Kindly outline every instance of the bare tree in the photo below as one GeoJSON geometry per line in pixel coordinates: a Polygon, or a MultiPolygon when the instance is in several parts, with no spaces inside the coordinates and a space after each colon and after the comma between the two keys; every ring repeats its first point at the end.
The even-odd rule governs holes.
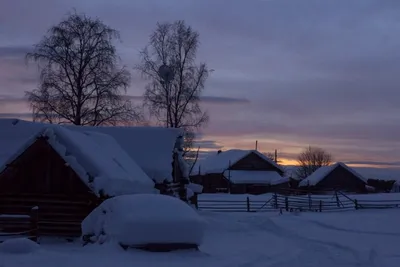
{"type": "Polygon", "coordinates": [[[275,162],[275,154],[271,152],[267,152],[263,153],[266,157],[270,159],[270,160],[275,162]]]}
{"type": "Polygon", "coordinates": [[[309,146],[304,151],[300,153],[297,159],[298,164],[298,168],[296,172],[297,177],[303,179],[309,176],[319,168],[323,166],[329,166],[332,162],[332,155],[327,152],[322,148],[309,146]]]}
{"type": "Polygon", "coordinates": [[[157,23],[157,27],[151,35],[149,43],[140,53],[141,59],[141,63],[135,67],[149,82],[145,88],[144,99],[144,103],[149,109],[151,115],[158,120],[158,122],[166,127],[179,128],[184,128],[187,132],[185,148],[186,153],[192,145],[195,131],[205,125],[208,120],[208,115],[200,108],[200,96],[203,90],[209,71],[205,63],[195,64],[196,56],[199,43],[199,34],[190,27],[186,25],[184,21],[176,21],[172,23],[157,23]]]}
{"type": "Polygon", "coordinates": [[[39,88],[26,93],[30,103],[34,120],[55,123],[71,123],[77,125],[97,125],[127,123],[135,122],[141,119],[140,113],[123,93],[125,93],[130,81],[130,73],[123,67],[118,66],[119,59],[112,41],[119,38],[119,33],[106,25],[98,19],[93,19],[75,12],[57,25],[52,27],[39,43],[34,46],[33,52],[27,54],[27,59],[38,63],[41,72],[39,88]]]}

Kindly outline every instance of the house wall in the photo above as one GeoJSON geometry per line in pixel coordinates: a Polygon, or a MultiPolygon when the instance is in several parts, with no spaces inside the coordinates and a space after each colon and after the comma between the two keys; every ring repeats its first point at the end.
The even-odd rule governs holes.
{"type": "Polygon", "coordinates": [[[353,174],[341,166],[337,166],[334,170],[315,186],[315,189],[325,190],[330,189],[339,190],[345,192],[352,192],[363,193],[367,191],[365,187],[365,183],[359,179],[353,174]]]}
{"type": "Polygon", "coordinates": [[[209,193],[228,192],[229,190],[229,182],[222,174],[214,173],[216,174],[199,175],[195,175],[190,177],[191,181],[194,183],[201,184],[203,187],[203,193],[209,193]]]}
{"type": "Polygon", "coordinates": [[[269,192],[270,192],[270,186],[268,185],[247,184],[246,184],[231,184],[231,193],[234,194],[251,194],[255,195],[262,194],[269,192]]]}
{"type": "Polygon", "coordinates": [[[15,214],[29,214],[31,208],[37,206],[39,209],[39,226],[41,235],[68,236],[81,236],[80,222],[101,202],[82,181],[76,174],[44,139],[39,139],[28,148],[5,169],[0,175],[0,213],[15,214]]]}

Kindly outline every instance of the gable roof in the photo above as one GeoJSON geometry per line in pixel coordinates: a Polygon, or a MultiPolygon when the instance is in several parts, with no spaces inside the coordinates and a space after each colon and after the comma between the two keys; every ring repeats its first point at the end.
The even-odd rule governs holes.
{"type": "MultiPolygon", "coordinates": [[[[175,128],[153,127],[136,127],[92,126],[86,126],[64,125],[65,128],[83,133],[88,132],[99,132],[111,136],[142,169],[150,178],[158,182],[172,179],[172,166],[173,156],[172,156],[177,138],[183,134],[183,130],[175,128]]],[[[0,145],[8,147],[5,151],[0,149],[0,165],[10,154],[7,150],[13,151],[17,145],[22,143],[28,138],[37,132],[45,128],[50,126],[50,124],[38,123],[16,119],[0,119],[0,145]],[[13,127],[21,131],[15,131],[15,135],[11,136],[1,130],[13,127]]]]}
{"type": "Polygon", "coordinates": [[[263,154],[255,150],[246,150],[233,149],[225,151],[209,156],[203,160],[198,163],[192,170],[192,174],[196,174],[200,171],[201,175],[213,173],[221,173],[236,163],[250,154],[253,153],[260,157],[262,159],[270,164],[277,169],[283,172],[284,171],[280,166],[263,154]]]}
{"type": "MultiPolygon", "coordinates": [[[[40,137],[47,137],[47,141],[52,148],[56,151],[94,193],[99,196],[102,192],[107,195],[112,196],[135,193],[147,193],[154,192],[154,183],[143,171],[123,150],[112,137],[97,133],[79,133],[58,125],[51,125],[36,132],[28,138],[15,149],[8,159],[3,162],[0,168],[0,173],[4,170],[8,164],[12,162],[40,137]]],[[[8,131],[9,135],[20,134],[20,129],[12,127],[1,130],[8,131]]]]}
{"type": "Polygon", "coordinates": [[[334,164],[329,166],[324,166],[319,168],[313,173],[309,176],[301,181],[298,185],[302,187],[305,186],[314,186],[320,182],[334,170],[338,167],[342,167],[346,170],[351,173],[359,179],[367,184],[367,180],[353,169],[349,167],[345,164],[341,162],[338,162],[334,164]]]}

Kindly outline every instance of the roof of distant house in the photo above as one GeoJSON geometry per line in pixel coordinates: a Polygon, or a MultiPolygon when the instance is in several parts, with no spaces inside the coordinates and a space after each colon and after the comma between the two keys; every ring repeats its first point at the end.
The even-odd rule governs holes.
{"type": "Polygon", "coordinates": [[[197,174],[200,170],[200,174],[221,173],[228,169],[228,168],[247,156],[252,153],[256,154],[258,156],[273,166],[278,170],[284,172],[281,166],[280,166],[272,160],[263,154],[256,150],[246,150],[232,149],[222,152],[216,153],[207,157],[196,164],[192,171],[192,174],[197,174]]]}

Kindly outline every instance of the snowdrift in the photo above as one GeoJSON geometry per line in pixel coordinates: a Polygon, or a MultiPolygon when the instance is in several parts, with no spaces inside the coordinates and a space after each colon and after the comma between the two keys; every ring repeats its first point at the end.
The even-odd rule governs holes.
{"type": "Polygon", "coordinates": [[[12,238],[10,239],[3,241],[5,242],[0,243],[0,252],[4,253],[15,254],[27,254],[35,252],[41,247],[36,243],[26,238],[12,238]]]}
{"type": "Polygon", "coordinates": [[[116,242],[122,246],[149,249],[157,247],[161,250],[170,250],[186,248],[196,248],[202,243],[206,222],[199,216],[195,210],[181,200],[170,196],[149,194],[137,194],[133,195],[125,195],[112,198],[105,201],[98,207],[88,215],[82,223],[82,229],[83,241],[102,244],[106,242],[116,242]]]}

